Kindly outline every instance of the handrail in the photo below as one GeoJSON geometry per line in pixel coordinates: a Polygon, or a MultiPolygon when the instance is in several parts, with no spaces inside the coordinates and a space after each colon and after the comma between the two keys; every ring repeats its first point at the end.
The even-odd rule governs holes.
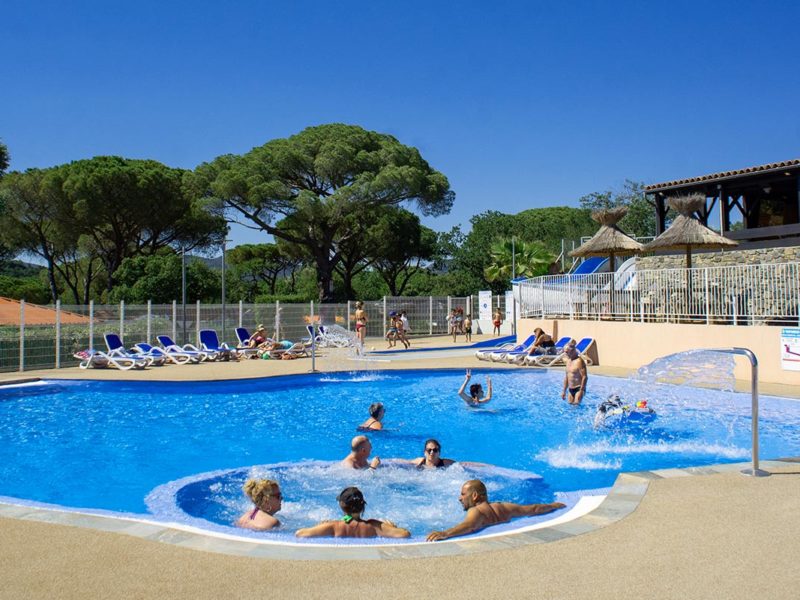
{"type": "Polygon", "coordinates": [[[769,472],[759,469],[759,450],[758,427],[758,364],[756,356],[751,350],[745,348],[735,347],[733,348],[718,348],[708,349],[709,351],[730,354],[735,354],[745,356],[750,360],[751,366],[751,403],[752,455],[752,467],[741,471],[742,474],[755,477],[764,477],[770,475],[769,472]]]}

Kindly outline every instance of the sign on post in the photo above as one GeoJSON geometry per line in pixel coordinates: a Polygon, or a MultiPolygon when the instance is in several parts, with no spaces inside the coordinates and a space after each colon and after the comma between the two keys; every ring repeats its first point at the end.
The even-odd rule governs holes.
{"type": "Polygon", "coordinates": [[[781,368],[784,370],[800,371],[800,328],[795,327],[781,328],[781,368]]]}
{"type": "Polygon", "coordinates": [[[492,291],[479,291],[478,295],[479,301],[479,320],[490,321],[492,320],[492,291]]]}

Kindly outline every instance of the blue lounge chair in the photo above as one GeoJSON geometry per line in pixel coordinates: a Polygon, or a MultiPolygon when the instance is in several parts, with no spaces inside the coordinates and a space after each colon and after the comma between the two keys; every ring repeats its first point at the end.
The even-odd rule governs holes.
{"type": "Polygon", "coordinates": [[[228,360],[238,358],[238,354],[225,343],[220,343],[216,330],[210,329],[205,329],[200,331],[200,340],[201,346],[200,350],[209,354],[214,353],[217,360],[228,360]]]}
{"type": "Polygon", "coordinates": [[[125,347],[119,335],[115,333],[105,333],[104,337],[108,350],[109,356],[127,358],[136,361],[145,361],[147,366],[155,365],[160,366],[165,362],[164,357],[157,357],[150,355],[145,355],[129,352],[125,347]]]}
{"type": "Polygon", "coordinates": [[[501,350],[489,353],[489,360],[493,362],[500,362],[504,361],[509,353],[527,352],[535,340],[536,334],[532,334],[519,344],[510,349],[501,350]]]}
{"type": "Polygon", "coordinates": [[[176,344],[169,335],[159,335],[157,338],[163,349],[168,354],[172,353],[189,354],[197,362],[214,359],[209,356],[209,353],[201,351],[191,344],[186,344],[182,347],[176,344]]]}
{"type": "Polygon", "coordinates": [[[487,348],[476,351],[475,356],[480,360],[491,360],[491,355],[495,353],[504,353],[510,351],[518,350],[522,347],[533,342],[536,336],[532,335],[522,343],[524,344],[517,344],[516,341],[507,343],[496,347],[487,348]]]}
{"type": "Polygon", "coordinates": [[[543,366],[550,363],[563,353],[565,346],[574,340],[568,336],[564,336],[558,340],[552,348],[546,349],[549,351],[542,353],[537,353],[525,356],[522,362],[517,364],[525,364],[535,366],[543,366]]]}
{"type": "Polygon", "coordinates": [[[235,330],[238,340],[238,344],[234,351],[247,357],[257,356],[260,352],[259,348],[249,346],[251,336],[246,328],[242,327],[237,327],[235,330]]]}
{"type": "Polygon", "coordinates": [[[162,357],[165,362],[171,362],[180,365],[190,362],[199,362],[199,360],[193,360],[193,358],[190,354],[178,352],[168,353],[162,349],[144,342],[135,344],[134,348],[142,354],[146,356],[162,357]]]}
{"type": "MultiPolygon", "coordinates": [[[[595,343],[593,338],[583,338],[575,345],[579,355],[583,359],[587,366],[593,364],[592,360],[588,355],[589,348],[595,343]]],[[[541,366],[550,367],[557,366],[562,366],[566,364],[566,356],[563,352],[549,362],[538,365],[541,366]]]]}

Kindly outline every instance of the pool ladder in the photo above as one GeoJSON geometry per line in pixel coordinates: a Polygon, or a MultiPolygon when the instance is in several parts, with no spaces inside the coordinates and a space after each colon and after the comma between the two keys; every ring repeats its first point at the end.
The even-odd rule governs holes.
{"type": "Polygon", "coordinates": [[[750,349],[735,347],[733,348],[718,348],[708,349],[709,351],[730,354],[741,355],[747,357],[751,364],[751,417],[752,439],[752,467],[741,471],[742,474],[755,477],[765,477],[771,474],[759,468],[759,449],[758,426],[758,362],[756,356],[750,349]]]}

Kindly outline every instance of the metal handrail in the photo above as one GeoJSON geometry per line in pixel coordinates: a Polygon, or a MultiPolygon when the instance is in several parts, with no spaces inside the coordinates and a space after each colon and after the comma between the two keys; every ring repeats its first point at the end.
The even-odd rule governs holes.
{"type": "Polygon", "coordinates": [[[751,350],[745,348],[735,347],[733,348],[718,348],[708,349],[709,351],[730,354],[735,354],[745,356],[750,360],[751,366],[751,417],[752,439],[752,467],[741,471],[742,474],[755,477],[764,477],[770,475],[769,472],[759,469],[759,450],[758,427],[758,362],[756,356],[751,350]]]}

